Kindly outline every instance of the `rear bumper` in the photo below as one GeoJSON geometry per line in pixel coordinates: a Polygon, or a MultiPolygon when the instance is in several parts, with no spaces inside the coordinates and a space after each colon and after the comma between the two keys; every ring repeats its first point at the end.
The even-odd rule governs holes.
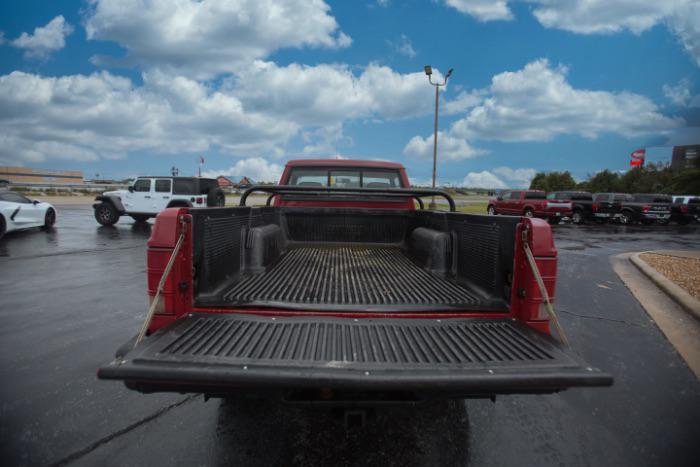
{"type": "Polygon", "coordinates": [[[98,378],[124,381],[130,388],[145,392],[200,392],[212,394],[277,392],[282,393],[308,389],[328,389],[368,393],[391,392],[410,392],[420,396],[469,397],[516,393],[549,393],[575,386],[605,386],[613,383],[610,376],[588,366],[549,338],[511,319],[462,319],[440,320],[405,319],[279,318],[233,315],[194,314],[160,330],[122,358],[99,369],[98,378]]]}
{"type": "Polygon", "coordinates": [[[667,212],[649,212],[647,213],[643,213],[641,216],[642,219],[657,220],[667,220],[671,218],[671,213],[667,212]]]}

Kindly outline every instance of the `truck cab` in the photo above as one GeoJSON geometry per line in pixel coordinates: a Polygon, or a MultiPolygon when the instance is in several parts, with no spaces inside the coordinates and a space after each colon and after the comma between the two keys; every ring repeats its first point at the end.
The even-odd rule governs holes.
{"type": "Polygon", "coordinates": [[[430,398],[494,397],[498,394],[550,393],[576,386],[607,386],[613,378],[585,363],[552,333],[557,257],[549,225],[541,219],[518,216],[488,216],[459,213],[451,196],[444,191],[410,188],[403,168],[397,164],[345,161],[298,161],[288,164],[278,186],[252,186],[242,194],[239,207],[166,209],[158,215],[148,243],[148,294],[152,305],[140,337],[118,351],[115,360],[99,369],[99,378],[123,381],[129,388],[143,392],[190,392],[227,397],[269,397],[287,400],[345,404],[414,402],[430,398]],[[449,210],[425,210],[424,197],[442,198],[449,210]],[[246,206],[250,194],[260,192],[268,195],[266,207],[246,206]]]}
{"type": "MultiPolygon", "coordinates": [[[[278,185],[314,188],[358,188],[391,189],[410,188],[410,183],[402,164],[384,161],[356,160],[335,160],[321,159],[319,160],[294,160],[287,163],[278,185]]],[[[385,197],[373,197],[337,193],[322,200],[313,195],[300,193],[275,197],[274,206],[313,206],[398,209],[414,209],[414,201],[410,199],[395,200],[385,197]]]]}

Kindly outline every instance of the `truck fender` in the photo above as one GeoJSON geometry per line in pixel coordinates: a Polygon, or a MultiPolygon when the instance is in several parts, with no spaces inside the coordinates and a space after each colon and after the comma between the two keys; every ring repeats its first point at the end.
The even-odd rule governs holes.
{"type": "MultiPolygon", "coordinates": [[[[96,196],[95,200],[104,203],[108,203],[112,204],[120,215],[124,215],[126,211],[121,201],[118,197],[112,196],[102,195],[98,195],[100,196],[96,196]]],[[[101,203],[92,204],[94,208],[101,203]]]]}

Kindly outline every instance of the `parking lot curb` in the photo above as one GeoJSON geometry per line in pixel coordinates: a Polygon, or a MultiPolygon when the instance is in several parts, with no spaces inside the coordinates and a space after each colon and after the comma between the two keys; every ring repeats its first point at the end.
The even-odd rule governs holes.
{"type": "Polygon", "coordinates": [[[640,255],[644,253],[655,253],[652,251],[644,252],[635,253],[630,256],[630,261],[643,273],[669,296],[687,311],[700,320],[700,302],[694,298],[687,292],[666,277],[640,258],[640,255]]]}

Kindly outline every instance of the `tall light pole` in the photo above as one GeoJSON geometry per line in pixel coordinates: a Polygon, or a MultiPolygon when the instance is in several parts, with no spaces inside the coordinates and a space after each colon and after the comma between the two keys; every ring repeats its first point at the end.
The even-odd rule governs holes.
{"type": "MultiPolygon", "coordinates": [[[[434,138],[433,159],[432,188],[436,189],[436,171],[437,149],[438,128],[439,98],[439,88],[445,86],[453,71],[451,67],[444,77],[444,78],[442,83],[434,82],[432,80],[432,68],[429,64],[424,67],[425,73],[429,79],[429,83],[435,87],[435,105],[434,128],[434,138]]],[[[429,206],[430,209],[436,209],[435,200],[434,196],[429,206]]]]}

